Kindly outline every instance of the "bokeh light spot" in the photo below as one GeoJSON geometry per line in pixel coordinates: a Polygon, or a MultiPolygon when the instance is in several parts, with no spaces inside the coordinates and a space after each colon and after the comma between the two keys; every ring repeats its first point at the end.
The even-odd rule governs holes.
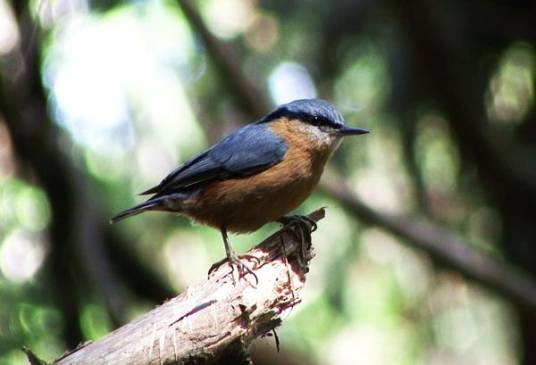
{"type": "Polygon", "coordinates": [[[453,190],[457,181],[457,177],[459,173],[459,158],[458,153],[450,138],[446,120],[440,115],[434,112],[424,113],[418,124],[418,133],[416,147],[417,158],[420,162],[422,167],[423,177],[430,189],[437,192],[447,192],[453,190]]]}
{"type": "Polygon", "coordinates": [[[360,53],[356,58],[352,58],[352,63],[345,68],[344,72],[337,80],[335,86],[335,97],[342,110],[360,110],[365,105],[367,110],[372,111],[381,107],[389,94],[390,88],[389,80],[387,77],[387,64],[382,54],[373,46],[365,42],[360,47],[360,53]]]}
{"type": "Polygon", "coordinates": [[[12,144],[11,138],[5,124],[0,120],[0,184],[5,180],[11,177],[14,171],[15,166],[14,165],[13,155],[12,144]]]}
{"type": "Polygon", "coordinates": [[[207,267],[211,267],[208,257],[205,246],[200,244],[201,238],[197,235],[185,233],[178,231],[170,235],[166,241],[162,253],[162,259],[165,264],[171,283],[176,289],[180,289],[197,281],[206,273],[207,267]],[[195,261],[195,265],[190,264],[195,261]]]}
{"type": "Polygon", "coordinates": [[[87,12],[89,9],[88,0],[30,0],[30,9],[33,17],[37,19],[43,28],[50,28],[59,22],[63,21],[68,17],[80,12],[87,12]]]}
{"type": "Polygon", "coordinates": [[[42,266],[46,252],[45,244],[40,240],[38,236],[21,231],[15,231],[6,237],[0,248],[0,270],[5,277],[14,282],[21,283],[30,279],[34,276],[38,269],[42,266]]]}
{"type": "Polygon", "coordinates": [[[524,116],[530,109],[534,102],[534,93],[536,61],[536,50],[531,46],[525,43],[514,43],[505,53],[500,62],[497,70],[495,74],[491,79],[486,103],[488,116],[492,122],[507,123],[516,123],[521,121],[524,116]]]}
{"type": "Polygon", "coordinates": [[[290,62],[283,62],[277,66],[269,76],[269,88],[271,96],[275,104],[277,105],[289,102],[297,99],[310,98],[314,98],[317,96],[317,92],[311,76],[305,67],[299,64],[290,62]]]}
{"type": "Polygon", "coordinates": [[[6,55],[10,53],[19,43],[20,37],[13,13],[10,8],[6,2],[8,0],[0,0],[0,55],[6,55]]]}
{"type": "Polygon", "coordinates": [[[279,39],[279,25],[277,19],[270,15],[263,15],[265,14],[257,16],[245,35],[246,44],[253,49],[260,52],[266,52],[272,49],[279,39]]]}
{"type": "Polygon", "coordinates": [[[246,30],[251,25],[255,18],[255,0],[210,0],[202,3],[202,10],[207,20],[207,24],[211,31],[217,36],[224,39],[230,39],[235,37],[246,30]]]}
{"type": "Polygon", "coordinates": [[[81,328],[85,338],[92,340],[95,340],[107,334],[111,329],[111,325],[110,320],[106,312],[103,307],[98,305],[93,304],[89,304],[84,306],[80,320],[81,328]]]}
{"type": "Polygon", "coordinates": [[[47,197],[42,190],[33,187],[29,187],[20,191],[20,192],[17,196],[15,209],[18,220],[22,227],[34,231],[38,231],[46,228],[50,221],[50,209],[47,197]]]}

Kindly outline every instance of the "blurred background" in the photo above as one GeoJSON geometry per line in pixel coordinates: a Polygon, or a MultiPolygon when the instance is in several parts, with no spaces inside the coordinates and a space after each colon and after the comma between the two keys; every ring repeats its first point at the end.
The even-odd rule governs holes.
{"type": "MultiPolygon", "coordinates": [[[[536,364],[536,147],[536,3],[529,1],[340,0],[332,1],[205,0],[191,3],[184,0],[0,0],[0,364],[26,364],[21,346],[27,346],[48,362],[83,341],[96,339],[181,292],[186,286],[203,280],[210,265],[224,256],[218,231],[170,215],[149,213],[110,227],[108,220],[113,214],[142,200],[136,194],[154,185],[174,167],[244,123],[254,121],[275,106],[298,98],[321,97],[334,103],[350,125],[371,129],[370,135],[345,141],[331,162],[320,188],[301,208],[301,214],[325,205],[329,209],[313,238],[316,253],[301,304],[292,310],[278,331],[282,349],[277,354],[272,337],[254,343],[255,364],[536,364]]],[[[230,236],[235,249],[246,250],[279,227],[270,224],[252,235],[230,236]]]]}

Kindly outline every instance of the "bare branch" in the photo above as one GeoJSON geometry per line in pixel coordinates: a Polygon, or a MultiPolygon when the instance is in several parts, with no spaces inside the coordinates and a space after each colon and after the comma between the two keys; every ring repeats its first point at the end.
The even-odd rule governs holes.
{"type": "Polygon", "coordinates": [[[499,259],[471,248],[471,244],[460,239],[443,229],[429,222],[415,220],[407,217],[388,215],[374,210],[361,201],[350,189],[343,180],[332,175],[322,180],[322,189],[331,196],[339,201],[359,219],[367,223],[380,226],[395,235],[404,239],[409,245],[425,251],[437,262],[455,269],[465,276],[495,291],[501,292],[507,297],[519,304],[529,309],[536,310],[536,281],[532,278],[508,265],[499,259]]]}
{"type": "MultiPolygon", "coordinates": [[[[301,301],[299,294],[304,284],[309,261],[313,257],[309,231],[294,230],[283,228],[247,253],[259,259],[253,270],[258,279],[258,285],[250,274],[238,280],[227,263],[222,265],[204,282],[188,288],[184,293],[97,341],[82,346],[56,360],[55,364],[159,364],[208,364],[221,363],[221,359],[238,358],[234,363],[247,363],[247,349],[254,339],[268,333],[281,323],[281,317],[301,301]]],[[[310,218],[317,221],[324,217],[324,210],[320,209],[310,214],[310,218]]]]}

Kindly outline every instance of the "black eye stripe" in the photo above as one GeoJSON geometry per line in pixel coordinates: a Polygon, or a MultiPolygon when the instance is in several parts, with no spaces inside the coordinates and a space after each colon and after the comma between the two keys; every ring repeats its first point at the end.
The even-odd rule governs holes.
{"type": "Polygon", "coordinates": [[[336,129],[341,128],[341,125],[334,122],[330,119],[324,116],[312,115],[308,113],[291,111],[284,109],[278,109],[268,115],[259,122],[268,122],[277,118],[286,117],[290,119],[299,119],[304,121],[311,125],[320,126],[330,127],[336,129]]]}
{"type": "Polygon", "coordinates": [[[323,126],[335,128],[339,127],[333,122],[329,119],[324,117],[307,115],[308,114],[305,114],[298,116],[298,120],[299,119],[303,120],[312,125],[319,126],[323,126]]]}

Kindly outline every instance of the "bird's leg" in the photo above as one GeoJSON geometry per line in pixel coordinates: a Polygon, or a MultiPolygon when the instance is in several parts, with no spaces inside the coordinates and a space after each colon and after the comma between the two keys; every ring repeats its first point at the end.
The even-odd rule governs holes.
{"type": "Polygon", "coordinates": [[[311,233],[317,229],[317,225],[315,221],[310,218],[306,216],[300,215],[292,215],[288,216],[284,216],[277,220],[280,223],[284,225],[283,229],[288,230],[296,236],[300,243],[300,253],[298,256],[298,261],[302,269],[307,269],[306,265],[303,263],[307,261],[307,250],[311,243],[311,233]]]}
{"type": "Polygon", "coordinates": [[[228,237],[226,228],[222,226],[221,232],[224,243],[226,254],[226,258],[212,265],[212,266],[209,270],[209,275],[220,266],[227,261],[231,267],[231,275],[234,271],[235,265],[239,274],[239,278],[243,277],[248,273],[254,276],[254,277],[258,285],[258,279],[256,275],[249,267],[242,263],[241,258],[248,260],[253,260],[257,262],[257,264],[260,263],[260,259],[258,257],[251,255],[246,255],[238,256],[231,246],[228,237]]]}

